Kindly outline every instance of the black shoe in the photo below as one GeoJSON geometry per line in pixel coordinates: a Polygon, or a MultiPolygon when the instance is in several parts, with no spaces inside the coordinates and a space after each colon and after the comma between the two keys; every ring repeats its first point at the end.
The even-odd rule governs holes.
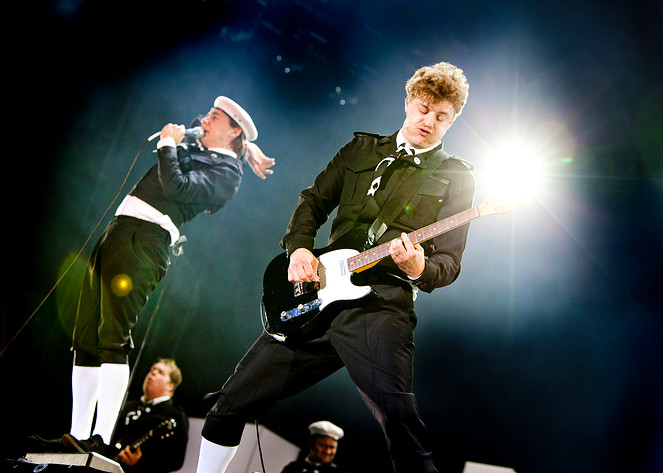
{"type": "Polygon", "coordinates": [[[106,456],[109,447],[104,443],[102,438],[100,435],[96,434],[86,440],[79,440],[69,434],[64,434],[61,439],[63,445],[66,450],[71,452],[88,453],[97,453],[106,456]]]}
{"type": "Polygon", "coordinates": [[[55,439],[46,439],[37,435],[30,435],[27,439],[26,447],[30,453],[61,453],[66,451],[63,444],[61,438],[55,439]]]}

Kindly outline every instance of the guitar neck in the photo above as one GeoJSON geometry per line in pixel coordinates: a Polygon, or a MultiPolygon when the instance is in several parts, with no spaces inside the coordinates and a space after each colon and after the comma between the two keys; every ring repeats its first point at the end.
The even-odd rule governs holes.
{"type": "Polygon", "coordinates": [[[149,433],[143,436],[137,440],[133,442],[132,442],[130,447],[132,451],[134,451],[152,437],[154,431],[150,431],[149,433]]]}
{"type": "MultiPolygon", "coordinates": [[[[418,244],[466,224],[475,219],[481,216],[477,207],[474,207],[434,223],[410,233],[408,235],[413,244],[418,244]]],[[[387,242],[348,258],[347,263],[348,269],[352,272],[358,272],[370,268],[386,257],[390,256],[389,248],[391,242],[387,242]]]]}
{"type": "Polygon", "coordinates": [[[157,435],[164,435],[169,436],[173,434],[173,430],[176,425],[175,419],[170,419],[163,421],[156,427],[150,430],[144,435],[135,441],[130,444],[131,451],[134,451],[143,444],[154,436],[157,435]]]}

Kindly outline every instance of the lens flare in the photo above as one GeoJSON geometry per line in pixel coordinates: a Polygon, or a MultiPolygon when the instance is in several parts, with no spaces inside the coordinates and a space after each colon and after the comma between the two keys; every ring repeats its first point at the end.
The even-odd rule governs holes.
{"type": "Polygon", "coordinates": [[[111,290],[116,296],[121,297],[125,297],[131,292],[133,287],[132,280],[128,275],[124,274],[118,274],[112,278],[111,283],[111,290]]]}

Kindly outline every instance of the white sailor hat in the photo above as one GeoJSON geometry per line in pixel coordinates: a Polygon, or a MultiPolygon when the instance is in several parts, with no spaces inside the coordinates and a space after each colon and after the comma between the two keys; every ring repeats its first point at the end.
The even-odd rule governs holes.
{"type": "Polygon", "coordinates": [[[247,141],[253,141],[257,139],[258,133],[257,129],[248,113],[239,105],[228,97],[220,96],[214,100],[214,107],[223,111],[233,119],[242,129],[246,137],[247,141]]]}
{"type": "Polygon", "coordinates": [[[329,437],[337,441],[341,439],[344,435],[344,431],[339,427],[327,421],[319,421],[311,424],[308,428],[311,435],[321,435],[329,437]]]}

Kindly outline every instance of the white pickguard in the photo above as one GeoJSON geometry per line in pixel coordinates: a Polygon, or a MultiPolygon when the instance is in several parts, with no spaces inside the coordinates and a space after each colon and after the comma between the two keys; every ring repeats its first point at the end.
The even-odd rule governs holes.
{"type": "Polygon", "coordinates": [[[359,253],[358,251],[351,249],[339,249],[322,254],[319,258],[319,264],[318,273],[320,277],[320,288],[318,291],[318,297],[321,301],[320,310],[322,310],[329,304],[337,301],[346,300],[353,300],[361,298],[369,294],[371,290],[371,286],[357,286],[351,283],[351,277],[352,273],[347,269],[347,259],[359,253]]]}

